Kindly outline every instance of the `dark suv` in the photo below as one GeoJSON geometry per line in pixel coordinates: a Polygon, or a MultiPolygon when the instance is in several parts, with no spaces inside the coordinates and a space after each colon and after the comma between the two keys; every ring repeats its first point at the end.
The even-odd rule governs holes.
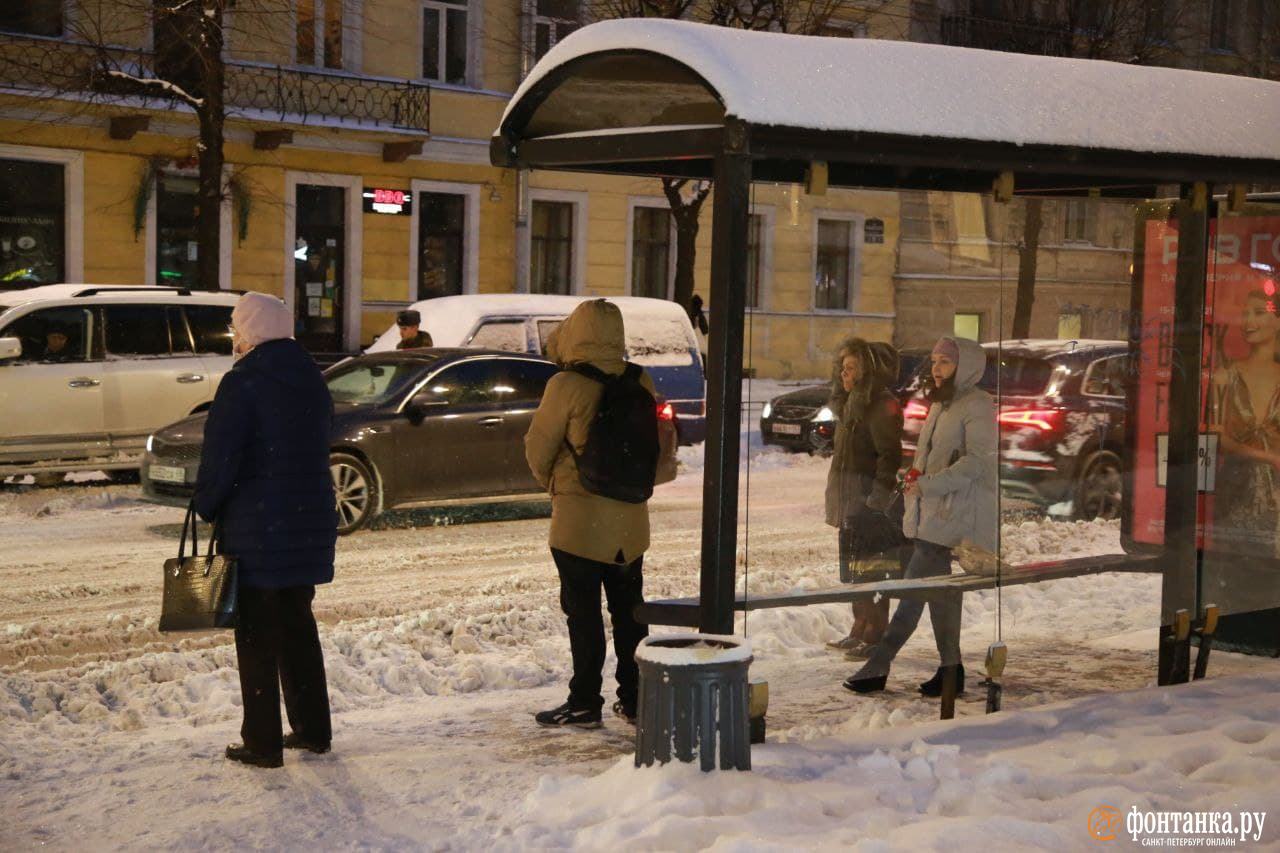
{"type": "MultiPolygon", "coordinates": [[[[1130,364],[1130,348],[1128,342],[1105,340],[1011,340],[983,345],[988,354],[988,365],[979,385],[997,397],[999,406],[1001,488],[1004,497],[1028,501],[1046,509],[1058,504],[1064,515],[1069,501],[1071,515],[1076,519],[1117,518],[1120,510],[1122,479],[1122,449],[1124,445],[1125,383],[1130,364]],[[997,375],[996,358],[1001,364],[997,375]]],[[[904,450],[913,455],[916,441],[929,407],[918,393],[906,404],[904,450]]]]}
{"type": "MultiPolygon", "coordinates": [[[[791,450],[825,454],[830,452],[838,413],[832,412],[827,404],[831,396],[832,387],[829,383],[802,388],[773,398],[762,409],[760,425],[763,444],[781,446],[791,450]]],[[[929,350],[910,349],[899,352],[900,365],[897,389],[904,402],[917,385],[918,370],[928,361],[929,350]]]]}

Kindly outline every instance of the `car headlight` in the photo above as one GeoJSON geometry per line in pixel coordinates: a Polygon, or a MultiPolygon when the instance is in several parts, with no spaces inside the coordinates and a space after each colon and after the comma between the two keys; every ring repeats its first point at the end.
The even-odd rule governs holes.
{"type": "Polygon", "coordinates": [[[147,436],[145,446],[145,450],[149,453],[153,451],[154,434],[147,436]]]}
{"type": "Polygon", "coordinates": [[[834,413],[828,406],[822,406],[811,419],[813,423],[823,423],[832,422],[836,420],[834,413]]]}
{"type": "Polygon", "coordinates": [[[763,407],[761,417],[766,419],[772,417],[772,406],[771,402],[766,402],[763,407]]]}

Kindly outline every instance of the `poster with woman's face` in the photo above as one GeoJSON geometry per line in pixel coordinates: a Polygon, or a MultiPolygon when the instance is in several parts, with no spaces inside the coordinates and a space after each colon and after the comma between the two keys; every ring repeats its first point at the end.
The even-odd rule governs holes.
{"type": "MultiPolygon", "coordinates": [[[[1203,593],[1231,613],[1280,605],[1280,293],[1280,215],[1241,215],[1213,219],[1207,272],[1199,478],[1200,495],[1199,542],[1205,550],[1203,593]]],[[[1178,237],[1174,223],[1155,219],[1145,223],[1137,397],[1132,409],[1136,416],[1130,525],[1134,542],[1163,543],[1163,530],[1169,390],[1172,375],[1173,313],[1178,237]]]]}

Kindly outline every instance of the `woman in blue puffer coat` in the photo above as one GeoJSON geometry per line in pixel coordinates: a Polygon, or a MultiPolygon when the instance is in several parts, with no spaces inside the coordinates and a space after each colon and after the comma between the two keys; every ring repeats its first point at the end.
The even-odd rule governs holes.
{"type": "Polygon", "coordinates": [[[331,724],[323,657],[311,607],[316,585],[333,580],[336,527],[335,501],[328,461],[333,402],[315,360],[292,338],[293,322],[288,308],[274,296],[250,292],[243,295],[232,313],[234,365],[221,381],[207,419],[194,501],[199,516],[220,526],[222,552],[238,558],[238,618],[235,639],[243,702],[242,743],[227,746],[226,758],[254,766],[281,767],[284,747],[323,753],[331,747],[331,724]],[[281,691],[292,733],[282,738],[281,691]]]}

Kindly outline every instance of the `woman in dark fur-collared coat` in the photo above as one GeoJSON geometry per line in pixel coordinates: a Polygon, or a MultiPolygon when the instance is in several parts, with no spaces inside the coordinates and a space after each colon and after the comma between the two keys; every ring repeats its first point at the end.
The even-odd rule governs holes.
{"type": "Polygon", "coordinates": [[[195,509],[204,520],[220,524],[222,552],[238,558],[238,621],[235,638],[243,704],[242,743],[226,747],[227,759],[260,767],[282,767],[284,747],[327,753],[331,742],[331,723],[323,658],[312,608],[315,586],[333,580],[336,527],[335,501],[328,461],[333,402],[315,361],[292,337],[293,322],[288,308],[276,297],[250,292],[243,295],[232,314],[234,366],[221,380],[206,423],[195,497],[195,509]],[[292,733],[283,738],[280,708],[281,688],[292,733]]]}
{"type": "MultiPolygon", "coordinates": [[[[900,574],[905,540],[901,535],[901,502],[895,500],[896,479],[902,456],[903,413],[892,387],[898,373],[899,356],[889,343],[870,343],[854,336],[845,340],[837,353],[831,407],[838,419],[825,495],[826,524],[838,528],[840,580],[847,582],[880,580],[900,574]]],[[[888,598],[875,602],[860,600],[852,602],[854,621],[849,635],[828,645],[844,652],[849,659],[861,659],[880,640],[888,621],[888,598]]]]}

